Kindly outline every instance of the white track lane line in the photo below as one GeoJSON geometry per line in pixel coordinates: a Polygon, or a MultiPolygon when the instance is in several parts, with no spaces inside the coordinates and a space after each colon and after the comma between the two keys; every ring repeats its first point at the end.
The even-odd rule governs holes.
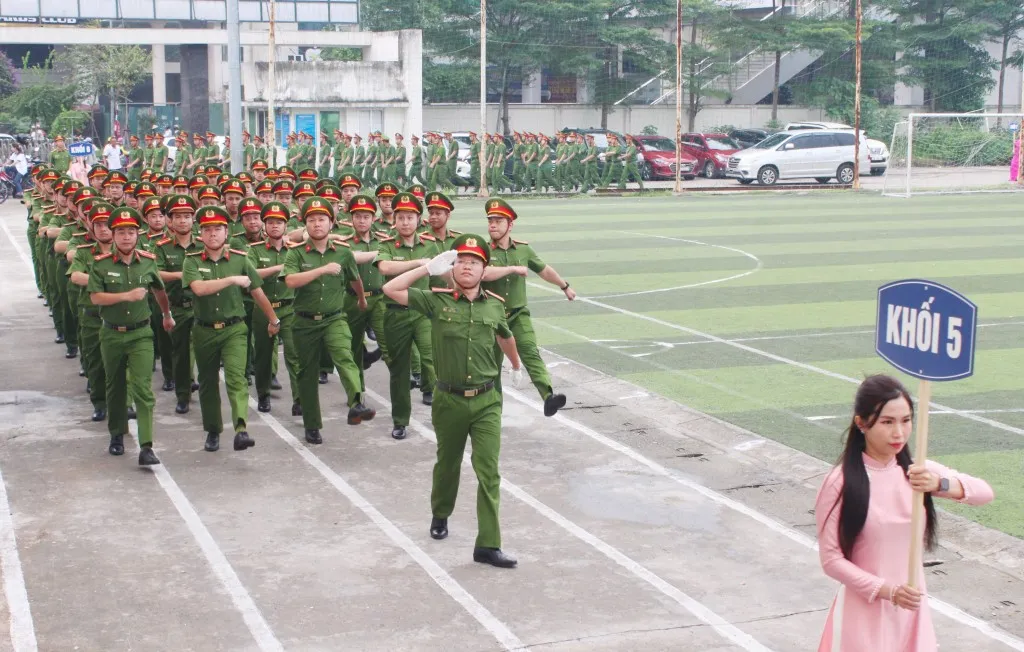
{"type": "MultiPolygon", "coordinates": [[[[603,302],[577,295],[576,300],[610,311],[699,337],[712,342],[729,346],[784,364],[846,382],[859,385],[860,380],[810,364],[801,362],[765,351],[736,341],[730,340],[648,315],[627,310],[603,302]]],[[[1024,436],[1024,429],[1012,426],[980,415],[967,413],[933,401],[931,405],[938,409],[952,413],[963,418],[982,423],[1001,430],[1024,436]]],[[[527,281],[527,285],[552,293],[561,293],[561,290],[543,284],[527,281]]]]}
{"type": "Polygon", "coordinates": [[[2,473],[0,473],[0,571],[3,575],[4,592],[9,613],[9,629],[14,652],[34,652],[38,649],[31,610],[16,541],[16,536],[7,493],[2,473]]]}
{"type": "MultiPolygon", "coordinates": [[[[561,414],[556,414],[552,419],[628,457],[656,473],[700,494],[716,503],[749,517],[775,532],[811,550],[817,550],[817,543],[814,539],[748,506],[689,479],[648,458],[635,450],[561,414]]],[[[1019,652],[1024,652],[1024,640],[1019,638],[965,612],[956,607],[929,594],[929,602],[934,610],[993,639],[1019,652]]],[[[528,398],[518,390],[505,386],[502,393],[543,414],[543,405],[539,402],[528,398]]]]}
{"type": "MultiPolygon", "coordinates": [[[[279,438],[297,453],[340,493],[362,512],[397,546],[407,553],[439,587],[461,606],[508,651],[524,651],[528,647],[501,621],[485,607],[409,537],[388,519],[337,473],[312,452],[293,435],[271,414],[257,412],[260,419],[277,434],[279,438]]],[[[248,401],[251,410],[257,409],[257,401],[250,396],[248,401]]]]}
{"type": "MultiPolygon", "coordinates": [[[[768,648],[702,604],[663,579],[617,549],[560,514],[503,476],[500,487],[558,526],[604,555],[678,604],[695,617],[709,626],[724,638],[750,652],[770,652],[768,648]]],[[[426,439],[436,444],[436,436],[432,428],[412,417],[409,424],[426,439]]],[[[390,402],[378,393],[368,389],[365,393],[386,408],[390,408],[390,402]]],[[[471,466],[470,453],[464,453],[463,465],[471,466]]]]}
{"type": "MultiPolygon", "coordinates": [[[[283,652],[284,648],[275,636],[248,592],[242,584],[236,573],[189,501],[164,464],[151,467],[157,481],[183,520],[205,556],[211,568],[239,612],[260,650],[267,652],[283,652]]],[[[11,233],[5,220],[0,219],[0,226],[31,273],[31,260],[11,233]]],[[[137,423],[133,419],[129,423],[129,432],[137,443],[137,423]]],[[[0,509],[9,516],[9,511],[6,507],[6,491],[0,509]]],[[[24,609],[28,617],[28,602],[26,593],[24,609]]],[[[32,647],[23,649],[35,649],[34,632],[32,632],[32,647]]],[[[0,519],[0,532],[7,530],[0,519]]],[[[20,565],[14,574],[21,575],[20,565]]],[[[5,589],[8,575],[5,567],[5,589]]],[[[24,581],[22,577],[21,584],[24,593],[24,581]]],[[[12,632],[14,612],[12,607],[12,632]]],[[[13,528],[10,536],[13,543],[13,528]]],[[[27,627],[31,628],[31,619],[27,627]]]]}

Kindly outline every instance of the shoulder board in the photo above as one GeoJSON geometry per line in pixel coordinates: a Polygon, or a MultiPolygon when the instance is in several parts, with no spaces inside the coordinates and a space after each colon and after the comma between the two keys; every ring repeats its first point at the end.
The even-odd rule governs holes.
{"type": "Polygon", "coordinates": [[[395,239],[391,236],[385,234],[379,233],[376,234],[377,239],[381,242],[389,242],[394,240],[395,239]]]}
{"type": "Polygon", "coordinates": [[[107,253],[94,256],[94,261],[100,261],[104,259],[109,258],[113,256],[112,252],[108,253],[107,253]]]}
{"type": "Polygon", "coordinates": [[[162,238],[166,238],[167,236],[163,233],[154,233],[152,234],[147,234],[146,237],[151,240],[158,237],[162,238]]]}
{"type": "Polygon", "coordinates": [[[239,255],[246,256],[247,252],[242,250],[234,249],[233,248],[228,250],[232,253],[234,253],[239,255]]]}
{"type": "Polygon", "coordinates": [[[55,209],[57,208],[55,204],[50,204],[52,205],[45,206],[43,209],[44,213],[53,213],[57,210],[55,209]]]}
{"type": "Polygon", "coordinates": [[[336,236],[339,241],[347,241],[351,239],[355,235],[351,234],[346,234],[348,235],[338,235],[336,236]]]}
{"type": "Polygon", "coordinates": [[[204,250],[200,250],[198,251],[197,251],[186,253],[186,256],[198,256],[202,254],[204,250]]]}
{"type": "Polygon", "coordinates": [[[137,249],[138,254],[143,257],[150,259],[154,259],[155,261],[156,255],[151,252],[139,249],[137,249]]]}
{"type": "Polygon", "coordinates": [[[432,241],[436,241],[435,237],[429,234],[425,233],[421,233],[420,238],[425,240],[432,241]]]}
{"type": "Polygon", "coordinates": [[[84,236],[88,235],[88,231],[83,231],[85,232],[74,232],[70,235],[75,236],[84,236]]]}
{"type": "Polygon", "coordinates": [[[249,243],[249,246],[252,247],[259,245],[264,245],[266,244],[266,240],[260,240],[262,241],[258,241],[249,243]]]}
{"type": "Polygon", "coordinates": [[[337,222],[337,224],[351,228],[353,226],[351,222],[352,221],[345,220],[341,220],[337,222]]]}
{"type": "Polygon", "coordinates": [[[334,240],[334,244],[346,247],[347,248],[351,248],[351,246],[348,242],[341,240],[334,240]]]}
{"type": "Polygon", "coordinates": [[[485,293],[490,296],[497,299],[502,302],[504,303],[505,299],[499,295],[489,290],[484,290],[485,293]]]}
{"type": "Polygon", "coordinates": [[[449,230],[449,233],[453,235],[458,236],[462,235],[462,232],[453,230],[449,230]]]}
{"type": "Polygon", "coordinates": [[[307,243],[303,242],[293,242],[285,241],[285,247],[289,249],[292,249],[303,246],[307,243]]]}
{"type": "Polygon", "coordinates": [[[168,237],[165,237],[165,238],[161,240],[156,243],[158,246],[162,246],[171,242],[172,242],[172,238],[168,237]]]}
{"type": "Polygon", "coordinates": [[[512,241],[516,244],[528,245],[529,244],[528,241],[523,240],[519,240],[513,239],[512,241]]]}
{"type": "Polygon", "coordinates": [[[434,287],[435,288],[431,288],[433,292],[438,293],[454,293],[454,290],[452,288],[434,287]]]}
{"type": "Polygon", "coordinates": [[[391,237],[387,232],[383,231],[375,231],[374,234],[379,237],[382,238],[389,238],[391,237]]]}

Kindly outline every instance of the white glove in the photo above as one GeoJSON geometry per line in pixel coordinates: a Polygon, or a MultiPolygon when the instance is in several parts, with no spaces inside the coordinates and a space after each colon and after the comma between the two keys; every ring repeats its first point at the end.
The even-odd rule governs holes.
{"type": "Polygon", "coordinates": [[[511,381],[514,388],[518,389],[523,385],[525,373],[521,365],[519,368],[513,368],[510,373],[511,381]]]}
{"type": "Polygon", "coordinates": [[[427,266],[428,271],[431,276],[437,276],[442,275],[450,271],[453,267],[459,253],[453,250],[449,250],[439,254],[431,259],[427,266]]]}

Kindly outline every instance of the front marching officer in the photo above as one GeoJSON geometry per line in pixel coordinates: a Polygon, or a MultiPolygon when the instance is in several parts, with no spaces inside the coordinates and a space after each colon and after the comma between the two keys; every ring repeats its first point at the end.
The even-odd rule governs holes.
{"type": "Polygon", "coordinates": [[[520,379],[522,372],[514,338],[506,322],[504,304],[499,296],[481,289],[481,279],[491,256],[486,239],[466,233],[455,240],[451,249],[436,256],[427,263],[407,271],[385,284],[382,290],[392,301],[428,316],[432,323],[432,337],[436,358],[436,394],[432,406],[432,419],[437,438],[437,459],[433,472],[431,537],[440,540],[448,536],[447,520],[453,511],[458,491],[461,465],[467,437],[472,439],[472,464],[479,483],[477,498],[478,534],[473,555],[474,561],[504,568],[516,567],[517,560],[502,551],[498,514],[500,477],[498,467],[501,433],[502,396],[496,389],[496,381],[501,372],[502,352],[512,361],[514,383],[520,379]],[[454,288],[435,288],[428,290],[410,287],[426,275],[443,276],[450,273],[454,280],[454,288]]]}

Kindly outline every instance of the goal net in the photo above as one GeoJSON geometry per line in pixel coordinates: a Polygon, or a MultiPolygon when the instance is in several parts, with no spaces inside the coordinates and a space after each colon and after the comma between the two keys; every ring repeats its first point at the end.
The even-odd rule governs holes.
{"type": "Polygon", "coordinates": [[[1024,113],[912,114],[894,126],[889,159],[883,184],[883,195],[903,197],[920,194],[987,192],[1024,192],[1024,185],[1011,179],[1011,167],[1024,113]]]}

